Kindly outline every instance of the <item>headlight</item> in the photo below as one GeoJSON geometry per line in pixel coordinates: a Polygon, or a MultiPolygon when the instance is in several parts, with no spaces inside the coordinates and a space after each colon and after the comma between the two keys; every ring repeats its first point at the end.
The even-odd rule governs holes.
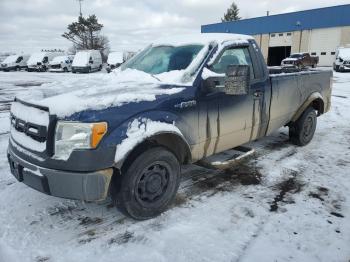
{"type": "Polygon", "coordinates": [[[103,122],[99,123],[89,123],[69,122],[59,121],[56,126],[55,139],[55,158],[60,159],[67,160],[74,149],[92,149],[96,148],[103,137],[107,131],[107,123],[103,122]]]}

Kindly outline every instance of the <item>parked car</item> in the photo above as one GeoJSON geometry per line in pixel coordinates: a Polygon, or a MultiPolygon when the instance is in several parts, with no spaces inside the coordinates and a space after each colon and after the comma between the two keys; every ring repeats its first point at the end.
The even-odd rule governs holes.
{"type": "Polygon", "coordinates": [[[123,62],[124,64],[124,56],[123,52],[111,52],[108,56],[107,62],[107,66],[106,69],[108,73],[112,70],[119,67],[123,62]]]}
{"type": "Polygon", "coordinates": [[[335,71],[337,72],[341,71],[342,72],[350,70],[350,47],[342,47],[338,49],[336,53],[336,59],[333,65],[335,71]]]}
{"type": "Polygon", "coordinates": [[[102,57],[100,51],[96,50],[84,50],[86,51],[81,51],[77,52],[74,58],[72,65],[72,72],[74,73],[78,72],[85,73],[89,73],[95,71],[100,71],[102,68],[102,57]]]}
{"type": "Polygon", "coordinates": [[[315,68],[317,65],[319,61],[319,57],[317,56],[312,56],[308,53],[296,53],[294,54],[293,54],[289,57],[283,60],[282,59],[281,66],[284,67],[294,67],[300,69],[307,68],[305,67],[310,67],[315,68]]]}
{"type": "Polygon", "coordinates": [[[72,67],[72,63],[74,58],[75,57],[70,55],[66,55],[64,56],[58,56],[53,59],[49,64],[49,71],[52,72],[67,72],[71,71],[72,67]]]}
{"type": "Polygon", "coordinates": [[[18,71],[27,67],[27,63],[29,56],[30,55],[10,55],[12,56],[8,56],[1,64],[1,65],[0,69],[3,71],[11,71],[13,70],[18,71]]]}
{"type": "Polygon", "coordinates": [[[125,214],[136,219],[147,219],[158,215],[164,211],[174,199],[179,186],[181,165],[188,164],[268,135],[284,126],[288,126],[290,139],[295,145],[304,146],[311,141],[315,133],[317,117],[330,110],[333,71],[313,70],[307,74],[299,72],[270,75],[262,54],[253,37],[240,35],[211,33],[182,36],[160,40],[149,46],[119,68],[115,75],[109,77],[101,76],[76,82],[73,90],[61,88],[61,94],[49,92],[24,100],[17,97],[11,108],[11,128],[8,152],[8,158],[12,174],[20,181],[37,190],[53,196],[90,201],[100,201],[111,195],[117,207],[125,214]]]}
{"type": "Polygon", "coordinates": [[[31,72],[32,71],[44,72],[48,70],[49,64],[54,58],[58,56],[62,56],[64,54],[61,52],[36,52],[38,53],[33,53],[30,57],[27,63],[27,71],[31,72]]]}

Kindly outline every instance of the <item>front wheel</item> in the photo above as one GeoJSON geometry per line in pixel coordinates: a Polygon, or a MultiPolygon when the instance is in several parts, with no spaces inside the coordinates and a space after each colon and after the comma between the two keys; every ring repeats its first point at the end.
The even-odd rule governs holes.
{"type": "Polygon", "coordinates": [[[292,143],[293,143],[300,146],[304,146],[308,144],[312,139],[314,135],[316,129],[317,121],[317,117],[316,112],[312,107],[308,107],[296,122],[292,123],[289,127],[289,135],[292,143]]]}
{"type": "Polygon", "coordinates": [[[131,164],[128,169],[117,178],[112,191],[112,196],[117,207],[121,211],[126,215],[138,220],[142,220],[152,218],[164,212],[169,205],[175,198],[179,186],[180,178],[180,163],[173,153],[166,149],[161,147],[156,147],[147,150],[140,154],[131,164]]]}

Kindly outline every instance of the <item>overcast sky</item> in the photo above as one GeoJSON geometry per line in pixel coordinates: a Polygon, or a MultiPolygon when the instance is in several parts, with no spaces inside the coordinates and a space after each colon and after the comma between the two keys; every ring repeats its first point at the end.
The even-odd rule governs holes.
{"type": "MultiPolygon", "coordinates": [[[[109,38],[112,50],[116,51],[127,50],[137,50],[160,36],[194,32],[199,32],[202,24],[219,22],[225,11],[232,2],[231,0],[174,0],[170,1],[158,0],[84,0],[82,9],[83,15],[96,14],[100,22],[104,24],[103,34],[109,38]]],[[[79,13],[79,6],[77,0],[0,0],[0,52],[8,51],[17,52],[32,52],[39,51],[43,48],[56,48],[67,49],[72,45],[61,36],[69,23],[76,20],[79,13]]],[[[235,0],[240,10],[240,15],[244,18],[248,18],[265,15],[267,10],[272,14],[282,13],[342,4],[348,4],[350,0],[235,0]]]]}

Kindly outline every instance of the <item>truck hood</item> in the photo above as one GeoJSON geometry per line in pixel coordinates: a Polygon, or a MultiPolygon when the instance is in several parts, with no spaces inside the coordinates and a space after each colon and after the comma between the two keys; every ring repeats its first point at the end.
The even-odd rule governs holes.
{"type": "Polygon", "coordinates": [[[128,69],[124,71],[120,71],[110,74],[96,74],[87,76],[85,80],[71,80],[60,83],[53,83],[44,85],[40,88],[27,93],[18,98],[29,103],[42,106],[49,108],[50,114],[55,115],[60,119],[64,119],[76,113],[93,110],[101,110],[113,107],[120,107],[132,103],[137,103],[145,101],[154,101],[161,97],[172,95],[180,92],[185,89],[184,85],[167,83],[159,80],[146,73],[135,70],[128,69]]]}

